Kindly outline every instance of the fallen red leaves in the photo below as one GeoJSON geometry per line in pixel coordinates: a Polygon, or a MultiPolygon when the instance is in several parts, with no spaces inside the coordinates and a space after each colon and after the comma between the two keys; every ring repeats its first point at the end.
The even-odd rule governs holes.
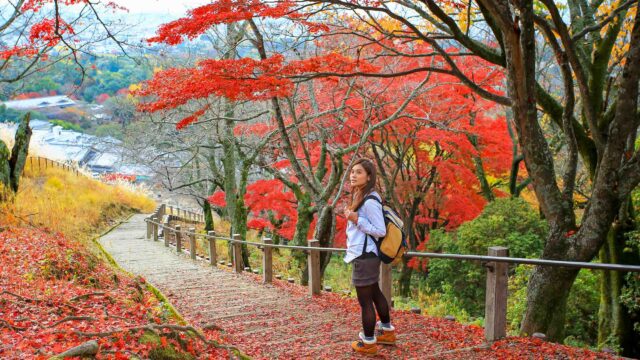
{"type": "MultiPolygon", "coordinates": [[[[401,339],[396,347],[380,346],[378,358],[393,359],[515,359],[615,359],[615,356],[543,341],[533,338],[510,337],[494,343],[490,346],[485,345],[483,328],[477,326],[467,325],[440,318],[434,318],[405,311],[393,311],[392,318],[401,339]]],[[[334,293],[324,292],[294,309],[286,306],[284,311],[274,306],[272,313],[257,317],[251,325],[255,326],[257,321],[266,327],[280,326],[286,323],[288,329],[275,338],[266,337],[264,333],[255,333],[248,337],[243,335],[245,329],[235,321],[220,321],[216,323],[228,332],[224,337],[225,341],[235,344],[248,354],[257,359],[269,358],[265,355],[270,344],[282,342],[285,337],[300,337],[301,341],[287,342],[279,358],[331,359],[358,358],[350,350],[348,344],[332,335],[346,329],[353,332],[352,341],[359,330],[359,306],[354,298],[334,293]],[[325,314],[330,316],[323,324],[312,326],[299,322],[301,313],[317,313],[319,321],[325,314]],[[327,339],[323,343],[336,345],[325,347],[321,350],[310,348],[306,340],[310,331],[315,336],[327,339]]],[[[274,280],[274,286],[301,298],[308,298],[308,288],[284,281],[274,280]]],[[[262,280],[260,275],[244,274],[260,285],[262,280]]],[[[246,322],[251,318],[246,317],[242,320],[246,322]]]]}
{"type": "Polygon", "coordinates": [[[97,340],[100,347],[98,358],[130,358],[133,354],[145,359],[152,352],[168,346],[203,358],[228,357],[227,350],[215,347],[210,336],[205,339],[198,339],[183,326],[178,325],[175,320],[168,316],[164,307],[146,287],[144,279],[131,277],[110,268],[100,259],[90,253],[80,244],[67,239],[60,234],[49,234],[41,230],[11,228],[0,233],[0,304],[0,359],[46,358],[91,340],[97,340]]]}

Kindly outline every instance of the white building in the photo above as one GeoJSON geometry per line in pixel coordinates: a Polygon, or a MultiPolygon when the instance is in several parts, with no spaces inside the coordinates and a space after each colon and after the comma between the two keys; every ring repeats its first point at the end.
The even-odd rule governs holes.
{"type": "MultiPolygon", "coordinates": [[[[117,173],[127,175],[150,176],[151,172],[147,167],[129,162],[121,145],[121,141],[112,137],[103,138],[81,133],[71,130],[65,130],[60,126],[55,126],[47,121],[39,120],[31,120],[30,125],[32,132],[30,144],[30,153],[61,162],[76,163],[91,170],[94,174],[117,173]]],[[[8,136],[14,136],[18,126],[18,123],[0,123],[0,128],[4,127],[8,136]]]]}
{"type": "Polygon", "coordinates": [[[61,95],[63,96],[54,96],[35,98],[30,99],[18,100],[7,101],[3,103],[7,108],[17,110],[23,111],[30,110],[35,110],[53,107],[64,108],[76,105],[76,102],[67,96],[61,95]]]}

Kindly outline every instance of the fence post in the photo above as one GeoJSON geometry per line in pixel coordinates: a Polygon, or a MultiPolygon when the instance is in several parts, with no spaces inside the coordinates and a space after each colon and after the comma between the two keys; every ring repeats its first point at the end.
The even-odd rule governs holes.
{"type": "Polygon", "coordinates": [[[170,231],[168,230],[169,228],[169,221],[168,219],[164,222],[163,227],[163,231],[164,243],[165,247],[169,247],[169,241],[170,231]]]}
{"type": "Polygon", "coordinates": [[[192,227],[188,229],[190,233],[189,236],[190,255],[191,259],[196,260],[197,251],[196,250],[196,238],[195,234],[196,228],[192,227]]]}
{"type": "MultiPolygon", "coordinates": [[[[508,264],[503,262],[491,262],[487,264],[487,282],[486,293],[485,316],[485,337],[487,341],[494,341],[506,336],[506,322],[507,300],[508,278],[508,264]]],[[[496,246],[497,247],[490,247],[488,251],[489,256],[508,257],[508,248],[496,246]]]]}
{"type": "Polygon", "coordinates": [[[183,252],[182,251],[182,241],[181,227],[180,225],[176,225],[175,227],[175,231],[176,251],[179,253],[183,252]]]}
{"type": "Polygon", "coordinates": [[[209,250],[210,264],[210,265],[215,267],[217,263],[217,253],[216,246],[215,231],[208,231],[209,250]]]}
{"type": "MultiPolygon", "coordinates": [[[[240,273],[243,271],[242,248],[242,244],[237,242],[233,242],[232,246],[233,248],[233,260],[234,270],[236,273],[240,273]]],[[[241,234],[233,234],[233,239],[236,240],[241,240],[240,235],[241,234]]]]}
{"type": "Polygon", "coordinates": [[[263,238],[264,247],[263,250],[263,283],[267,284],[272,283],[272,274],[273,270],[272,265],[272,246],[273,242],[271,238],[263,238]]]}
{"type": "Polygon", "coordinates": [[[173,206],[169,206],[169,210],[168,214],[170,215],[174,215],[173,210],[173,206]]]}
{"type": "Polygon", "coordinates": [[[381,290],[387,301],[390,308],[392,307],[392,280],[391,265],[381,262],[380,267],[380,279],[379,286],[381,290]]]}
{"type": "MultiPolygon", "coordinates": [[[[309,276],[309,295],[312,296],[320,293],[321,289],[320,270],[320,254],[318,250],[309,250],[308,256],[309,276]]],[[[308,241],[308,245],[315,248],[319,247],[319,240],[312,239],[308,241]]]]}
{"type": "MultiPolygon", "coordinates": [[[[146,239],[150,239],[151,237],[152,229],[152,225],[150,221],[148,221],[146,222],[147,228],[146,235],[146,239]]],[[[151,218],[148,218],[148,220],[151,220],[151,218]]]]}
{"type": "Polygon", "coordinates": [[[152,225],[153,241],[156,242],[158,241],[158,237],[159,229],[157,223],[158,223],[158,219],[157,217],[153,217],[152,220],[154,222],[152,225]]]}

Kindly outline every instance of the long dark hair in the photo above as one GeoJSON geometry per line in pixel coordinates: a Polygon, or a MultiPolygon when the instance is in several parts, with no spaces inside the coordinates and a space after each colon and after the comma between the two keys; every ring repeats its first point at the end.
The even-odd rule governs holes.
{"type": "Polygon", "coordinates": [[[377,173],[376,168],[371,160],[364,158],[358,158],[353,164],[349,170],[350,171],[357,165],[361,165],[369,177],[369,181],[363,186],[354,188],[351,189],[351,202],[348,208],[353,211],[359,209],[363,202],[365,197],[374,190],[376,182],[376,175],[377,173]]]}

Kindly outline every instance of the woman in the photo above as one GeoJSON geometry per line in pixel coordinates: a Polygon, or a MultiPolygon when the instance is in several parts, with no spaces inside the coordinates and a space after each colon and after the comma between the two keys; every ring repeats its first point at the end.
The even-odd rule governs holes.
{"type": "Polygon", "coordinates": [[[374,189],[376,181],[376,168],[369,159],[357,159],[350,170],[351,198],[351,204],[345,209],[344,214],[348,221],[347,230],[347,250],[344,261],[353,264],[352,281],[356,289],[358,300],[361,308],[363,332],[359,332],[359,340],[352,342],[352,348],[357,352],[372,355],[377,353],[377,343],[394,345],[396,339],[394,329],[390,322],[389,307],[387,300],[382,293],[378,284],[380,272],[380,261],[377,247],[373,240],[385,236],[386,231],[380,196],[374,189]],[[376,309],[380,320],[376,325],[376,309]],[[377,324],[378,329],[377,337],[374,333],[377,324]],[[379,201],[369,198],[375,196],[379,201]]]}

